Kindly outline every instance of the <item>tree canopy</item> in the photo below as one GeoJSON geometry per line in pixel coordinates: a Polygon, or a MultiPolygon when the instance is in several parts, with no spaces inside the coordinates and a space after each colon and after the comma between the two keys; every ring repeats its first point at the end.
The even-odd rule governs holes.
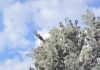
{"type": "MultiPolygon", "coordinates": [[[[34,66],[35,64],[35,70],[100,70],[100,17],[97,16],[96,17],[94,13],[88,10],[87,11],[86,13],[82,15],[82,19],[84,20],[84,24],[88,26],[87,27],[83,27],[78,25],[78,20],[75,20],[73,23],[71,19],[67,18],[65,18],[65,23],[59,22],[59,28],[56,27],[52,28],[50,32],[49,31],[50,37],[44,40],[41,36],[41,38],[42,44],[35,49],[34,48],[33,54],[34,58],[33,58],[35,61],[34,66]]],[[[38,35],[38,38],[40,38],[40,35],[38,35]]]]}

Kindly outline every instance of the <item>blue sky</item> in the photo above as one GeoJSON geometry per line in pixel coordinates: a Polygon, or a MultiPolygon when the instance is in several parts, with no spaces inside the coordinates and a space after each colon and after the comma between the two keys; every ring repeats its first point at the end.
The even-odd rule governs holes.
{"type": "Polygon", "coordinates": [[[54,26],[58,26],[58,22],[60,21],[64,22],[64,18],[66,17],[70,17],[72,20],[79,19],[79,22],[82,23],[81,16],[86,10],[87,9],[91,9],[96,15],[100,16],[100,0],[0,0],[0,69],[3,70],[28,70],[29,66],[32,66],[32,61],[35,62],[31,58],[26,56],[26,54],[31,53],[33,48],[38,47],[36,46],[40,45],[40,41],[33,35],[34,31],[37,31],[45,38],[49,36],[48,31],[54,26]]]}

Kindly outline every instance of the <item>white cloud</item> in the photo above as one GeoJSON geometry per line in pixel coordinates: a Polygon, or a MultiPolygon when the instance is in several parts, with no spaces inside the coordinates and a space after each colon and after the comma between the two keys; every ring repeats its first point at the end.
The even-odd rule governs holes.
{"type": "Polygon", "coordinates": [[[3,18],[4,28],[3,32],[0,32],[0,49],[1,53],[3,49],[4,50],[7,45],[10,45],[7,47],[11,48],[22,47],[20,48],[24,47],[22,48],[28,47],[29,44],[30,46],[31,42],[26,39],[25,36],[28,34],[29,30],[27,24],[28,20],[29,22],[30,15],[29,17],[30,12],[29,14],[30,11],[27,11],[27,5],[22,4],[18,2],[14,4],[15,5],[10,6],[5,9],[4,8],[3,16],[4,14],[3,18]]]}
{"type": "Polygon", "coordinates": [[[32,64],[32,60],[30,59],[24,59],[21,63],[18,59],[14,58],[16,59],[7,59],[5,62],[1,63],[0,64],[0,69],[3,70],[29,70],[29,67],[33,65],[30,64],[32,64]]]}
{"type": "MultiPolygon", "coordinates": [[[[3,32],[0,32],[0,53],[5,50],[6,47],[11,48],[15,48],[19,47],[23,48],[30,47],[28,46],[32,43],[26,39],[25,36],[28,34],[29,30],[27,25],[27,21],[29,21],[30,16],[30,12],[26,4],[22,4],[18,2],[17,2],[13,4],[12,4],[5,8],[3,8],[3,12],[4,10],[3,15],[4,15],[3,18],[3,22],[4,28],[3,32]]],[[[24,51],[24,52],[18,50],[18,53],[22,55],[21,57],[26,58],[21,62],[19,59],[20,57],[14,57],[14,59],[8,59],[4,61],[6,62],[0,63],[0,69],[5,70],[28,70],[31,64],[32,64],[32,60],[30,59],[25,59],[28,57],[23,56],[28,52],[24,51]]],[[[2,57],[1,55],[0,57],[2,57]]]]}
{"type": "Polygon", "coordinates": [[[36,22],[37,26],[38,26],[43,29],[51,29],[53,25],[54,26],[57,26],[58,22],[63,20],[65,17],[70,17],[71,19],[75,19],[76,17],[76,19],[80,18],[80,17],[84,10],[86,10],[87,7],[86,2],[85,0],[75,0],[77,1],[69,0],[49,0],[51,1],[47,0],[39,0],[35,2],[31,2],[33,9],[33,16],[34,14],[33,20],[36,22]]]}
{"type": "Polygon", "coordinates": [[[0,11],[1,11],[11,5],[15,3],[16,0],[0,0],[0,11]]]}
{"type": "Polygon", "coordinates": [[[24,8],[23,10],[24,6],[23,8],[20,4],[16,4],[16,5],[13,6],[15,7],[7,8],[9,9],[5,10],[4,15],[4,23],[5,29],[4,30],[4,34],[8,36],[7,37],[8,41],[12,43],[12,46],[15,46],[19,44],[19,45],[24,44],[26,43],[27,45],[28,41],[24,42],[25,40],[24,36],[28,33],[28,29],[26,23],[27,22],[26,19],[27,19],[25,14],[28,14],[25,12],[24,14],[24,8]]]}

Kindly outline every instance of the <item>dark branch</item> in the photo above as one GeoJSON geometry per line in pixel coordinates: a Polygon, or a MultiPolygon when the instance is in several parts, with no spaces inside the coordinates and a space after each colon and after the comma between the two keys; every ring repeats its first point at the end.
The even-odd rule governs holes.
{"type": "Polygon", "coordinates": [[[34,32],[34,33],[41,41],[45,42],[45,38],[44,40],[43,38],[38,32],[34,32]]]}

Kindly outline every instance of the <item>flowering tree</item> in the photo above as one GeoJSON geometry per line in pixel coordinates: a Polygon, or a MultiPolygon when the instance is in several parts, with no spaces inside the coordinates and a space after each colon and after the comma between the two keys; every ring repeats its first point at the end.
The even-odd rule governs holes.
{"type": "Polygon", "coordinates": [[[65,18],[65,23],[59,22],[59,28],[55,28],[55,27],[49,32],[50,36],[49,38],[45,39],[39,34],[37,32],[35,33],[38,38],[42,41],[42,44],[35,49],[33,54],[34,58],[33,58],[35,61],[34,66],[35,64],[35,70],[100,70],[100,18],[96,16],[95,15],[95,14],[88,10],[87,11],[82,17],[85,23],[84,24],[88,26],[86,27],[82,27],[78,26],[78,20],[75,20],[73,23],[69,18],[65,18]]]}

